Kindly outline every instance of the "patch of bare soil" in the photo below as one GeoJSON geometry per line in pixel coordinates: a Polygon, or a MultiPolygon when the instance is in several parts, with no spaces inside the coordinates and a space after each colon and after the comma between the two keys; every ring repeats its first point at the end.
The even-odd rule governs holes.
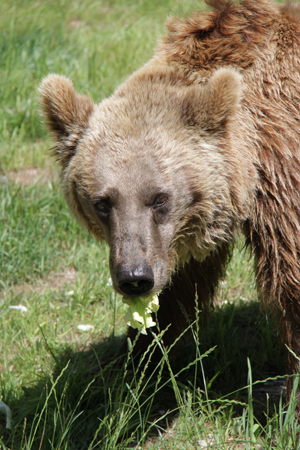
{"type": "Polygon", "coordinates": [[[34,184],[43,184],[57,180],[58,176],[57,172],[48,169],[32,168],[28,168],[18,171],[12,171],[0,176],[0,182],[4,183],[7,182],[11,183],[12,182],[16,182],[24,186],[34,184]]]}
{"type": "Polygon", "coordinates": [[[58,291],[63,290],[66,285],[75,283],[78,272],[75,268],[71,268],[62,272],[54,274],[51,274],[46,278],[39,280],[32,284],[26,283],[16,284],[12,286],[6,291],[0,291],[0,296],[4,297],[8,295],[17,296],[28,292],[41,293],[46,290],[54,289],[58,291]]]}

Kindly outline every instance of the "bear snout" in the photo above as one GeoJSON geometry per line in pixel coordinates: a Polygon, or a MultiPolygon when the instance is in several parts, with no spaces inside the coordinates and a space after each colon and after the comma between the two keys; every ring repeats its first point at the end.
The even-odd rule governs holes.
{"type": "Polygon", "coordinates": [[[153,271],[151,266],[144,261],[135,267],[120,267],[116,275],[117,282],[118,288],[120,292],[127,296],[142,296],[148,294],[154,285],[154,276],[153,271]]]}

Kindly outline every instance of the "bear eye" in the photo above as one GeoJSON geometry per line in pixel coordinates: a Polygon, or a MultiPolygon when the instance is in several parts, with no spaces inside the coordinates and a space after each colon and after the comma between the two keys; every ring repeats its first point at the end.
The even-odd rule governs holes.
{"type": "Polygon", "coordinates": [[[107,216],[109,213],[111,209],[111,205],[109,199],[101,199],[103,200],[99,201],[94,205],[97,212],[101,214],[102,215],[107,216]]]}
{"type": "Polygon", "coordinates": [[[168,195],[164,194],[160,194],[156,196],[154,200],[153,205],[154,208],[158,208],[163,206],[167,203],[168,197],[168,195]]]}

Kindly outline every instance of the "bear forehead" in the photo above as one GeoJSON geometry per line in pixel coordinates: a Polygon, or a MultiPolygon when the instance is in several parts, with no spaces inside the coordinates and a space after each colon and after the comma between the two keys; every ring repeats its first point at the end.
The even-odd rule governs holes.
{"type": "Polygon", "coordinates": [[[195,137],[187,130],[167,122],[155,123],[140,115],[135,121],[130,115],[124,114],[112,115],[106,114],[104,109],[99,108],[90,119],[88,128],[78,148],[78,153],[85,159],[91,159],[92,166],[108,169],[115,173],[122,171],[134,171],[138,168],[145,171],[147,167],[151,174],[157,177],[161,174],[168,176],[182,166],[184,161],[196,159],[199,153],[194,151],[191,155],[190,146],[194,147],[195,137]]]}
{"type": "Polygon", "coordinates": [[[188,179],[188,172],[182,161],[178,166],[173,162],[172,166],[167,158],[163,158],[163,152],[170,154],[170,149],[162,148],[162,144],[146,138],[128,136],[124,138],[104,139],[103,135],[94,133],[94,138],[91,144],[91,132],[87,137],[88,142],[84,141],[80,144],[71,164],[69,174],[71,179],[80,180],[80,184],[78,187],[89,193],[91,198],[114,197],[119,201],[123,199],[126,204],[135,199],[143,203],[153,200],[153,196],[162,193],[168,194],[169,197],[178,198],[188,197],[187,202],[191,194],[191,189],[188,179]],[[157,152],[152,152],[155,146],[157,152]]]}
{"type": "Polygon", "coordinates": [[[133,185],[138,186],[143,185],[146,183],[161,186],[167,185],[170,180],[168,173],[161,172],[159,161],[155,161],[156,158],[149,154],[148,155],[144,153],[139,155],[137,151],[133,150],[132,152],[124,150],[125,151],[120,153],[116,159],[114,156],[115,151],[110,147],[107,152],[102,149],[94,154],[93,163],[93,178],[96,180],[102,180],[102,183],[113,185],[133,185]]]}
{"type": "Polygon", "coordinates": [[[160,86],[148,84],[140,86],[135,86],[134,90],[127,88],[126,93],[121,90],[120,94],[116,94],[96,105],[93,113],[90,118],[90,126],[93,131],[97,131],[114,138],[130,136],[138,136],[142,133],[151,135],[151,129],[162,127],[167,128],[171,131],[172,128],[178,130],[182,129],[182,124],[180,118],[180,112],[181,100],[178,92],[174,91],[170,92],[167,86],[160,86]]]}
{"type": "Polygon", "coordinates": [[[210,179],[210,183],[205,182],[203,189],[207,190],[217,185],[225,183],[217,169],[223,164],[223,156],[216,150],[214,145],[206,143],[202,138],[198,140],[183,129],[179,130],[173,129],[171,134],[164,124],[144,130],[132,131],[132,124],[123,123],[123,128],[106,116],[101,108],[101,115],[96,112],[90,120],[88,130],[79,145],[70,169],[71,175],[86,181],[84,186],[89,186],[88,190],[93,196],[106,190],[116,188],[133,196],[133,192],[158,191],[171,192],[189,196],[196,184],[201,191],[204,180],[210,179]]]}

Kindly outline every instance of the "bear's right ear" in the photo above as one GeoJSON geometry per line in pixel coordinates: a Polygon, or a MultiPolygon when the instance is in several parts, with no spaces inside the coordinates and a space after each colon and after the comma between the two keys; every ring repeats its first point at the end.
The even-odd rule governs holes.
{"type": "Polygon", "coordinates": [[[57,142],[56,146],[53,151],[54,155],[64,168],[67,165],[71,157],[75,154],[77,145],[88,124],[89,117],[94,108],[94,104],[89,97],[78,95],[74,89],[72,82],[66,77],[53,74],[49,74],[42,82],[39,88],[41,95],[41,103],[43,111],[43,115],[45,119],[49,129],[53,132],[57,142]]]}
{"type": "Polygon", "coordinates": [[[190,125],[199,126],[205,131],[213,133],[217,133],[224,129],[229,118],[233,116],[239,109],[242,98],[242,76],[237,70],[228,67],[216,70],[208,81],[204,86],[194,85],[189,87],[186,92],[185,103],[186,107],[184,111],[185,118],[190,125]]]}

